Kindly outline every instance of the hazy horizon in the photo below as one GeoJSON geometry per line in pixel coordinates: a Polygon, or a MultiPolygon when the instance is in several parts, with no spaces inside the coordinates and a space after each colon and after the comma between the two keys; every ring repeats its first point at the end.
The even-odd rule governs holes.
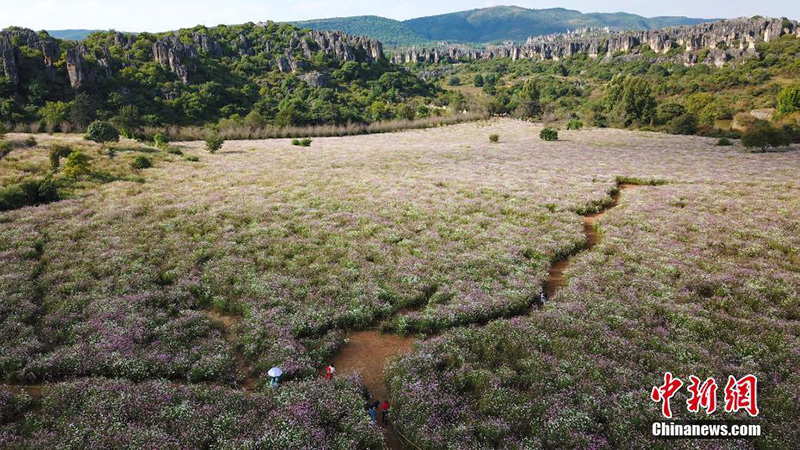
{"type": "MultiPolygon", "coordinates": [[[[583,0],[494,2],[480,1],[451,2],[439,0],[420,1],[416,0],[392,2],[356,0],[342,0],[334,4],[317,0],[290,3],[252,0],[229,0],[223,4],[206,0],[177,0],[169,2],[150,0],[139,0],[132,11],[129,2],[122,0],[78,0],[72,1],[32,0],[22,4],[18,3],[3,9],[5,13],[0,20],[0,27],[18,26],[40,30],[99,29],[115,29],[123,31],[143,31],[158,32],[203,25],[235,24],[270,20],[286,22],[336,17],[374,15],[400,20],[494,6],[505,4],[534,9],[563,8],[589,13],[597,12],[604,13],[624,12],[648,17],[661,16],[684,16],[700,18],[724,18],[759,15],[778,17],[800,18],[800,3],[781,1],[755,5],[741,0],[707,2],[700,4],[685,0],[678,0],[668,3],[643,4],[625,0],[612,0],[604,4],[605,9],[597,10],[596,3],[583,0]],[[53,11],[58,13],[48,14],[41,11],[53,11]]],[[[11,2],[0,0],[0,5],[11,2]]]]}

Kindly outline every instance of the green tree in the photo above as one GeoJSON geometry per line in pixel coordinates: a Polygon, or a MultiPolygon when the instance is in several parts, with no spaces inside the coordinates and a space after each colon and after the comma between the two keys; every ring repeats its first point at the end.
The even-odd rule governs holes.
{"type": "Polygon", "coordinates": [[[534,80],[527,80],[524,84],[519,94],[518,106],[515,112],[515,116],[527,118],[538,117],[542,111],[540,100],[541,95],[538,86],[534,80]]]}
{"type": "Polygon", "coordinates": [[[70,105],[64,102],[59,101],[55,102],[46,102],[44,106],[39,109],[39,114],[45,124],[47,131],[53,131],[63,123],[68,122],[70,111],[70,105]]]}
{"type": "Polygon", "coordinates": [[[473,83],[475,87],[483,87],[485,83],[483,76],[480,74],[476,74],[473,79],[473,83]]]}
{"type": "Polygon", "coordinates": [[[112,123],[120,130],[125,137],[132,138],[134,137],[137,131],[141,126],[141,120],[138,108],[134,105],[124,105],[119,110],[116,116],[112,119],[112,123]]]}
{"type": "Polygon", "coordinates": [[[95,108],[94,103],[89,95],[85,93],[80,93],[70,102],[69,121],[74,125],[82,128],[87,126],[95,116],[95,108]]]}
{"type": "Polygon", "coordinates": [[[651,123],[655,119],[656,107],[656,100],[649,84],[645,79],[632,76],[621,77],[616,75],[609,84],[606,95],[606,104],[609,111],[608,117],[612,122],[622,126],[629,126],[635,124],[643,125],[651,123]]]}
{"type": "Polygon", "coordinates": [[[777,108],[780,113],[792,113],[800,110],[800,86],[791,86],[782,90],[779,94],[777,100],[777,108]]]}
{"type": "Polygon", "coordinates": [[[72,151],[67,158],[63,171],[65,175],[72,178],[76,178],[89,173],[91,157],[80,151],[72,151]]]}

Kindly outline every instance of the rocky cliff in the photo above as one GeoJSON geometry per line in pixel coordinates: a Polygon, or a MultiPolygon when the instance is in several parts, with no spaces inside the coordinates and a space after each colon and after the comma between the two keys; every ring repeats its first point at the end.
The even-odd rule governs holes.
{"type": "Polygon", "coordinates": [[[111,48],[130,49],[134,47],[151,47],[152,60],[173,74],[184,84],[189,83],[197,67],[197,58],[241,58],[255,56],[267,56],[270,61],[268,69],[283,72],[303,72],[310,66],[305,59],[310,59],[316,52],[321,51],[343,61],[363,61],[372,63],[384,57],[382,45],[379,41],[364,37],[348,35],[343,32],[286,30],[269,23],[249,24],[253,27],[268,28],[277,34],[262,33],[258,39],[252,39],[241,33],[229,40],[218,41],[202,31],[180,32],[156,35],[128,35],[112,32],[107,33],[102,45],[90,48],[85,45],[66,42],[30,30],[16,28],[0,31],[0,61],[4,76],[16,86],[20,83],[20,62],[23,56],[22,48],[26,47],[41,57],[50,77],[56,76],[56,64],[63,59],[66,74],[73,89],[78,89],[99,78],[111,76],[113,72],[128,65],[129,61],[114,58],[111,48]]]}
{"type": "Polygon", "coordinates": [[[583,32],[531,37],[523,44],[508,43],[504,45],[475,49],[462,48],[454,46],[446,49],[413,49],[393,55],[392,61],[398,64],[451,62],[461,60],[504,58],[519,59],[556,60],[584,52],[593,58],[608,58],[620,52],[624,53],[647,49],[663,56],[669,56],[688,65],[700,63],[721,66],[728,62],[757,56],[755,45],[759,42],[768,42],[786,34],[790,34],[800,37],[800,28],[796,21],[770,18],[741,18],[701,24],[646,31],[613,33],[594,30],[581,30],[583,32]]]}

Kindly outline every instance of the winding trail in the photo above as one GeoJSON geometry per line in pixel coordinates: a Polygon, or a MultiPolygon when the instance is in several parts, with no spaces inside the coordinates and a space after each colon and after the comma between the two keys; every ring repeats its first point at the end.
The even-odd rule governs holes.
{"type": "Polygon", "coordinates": [[[254,374],[254,370],[248,363],[246,358],[237,348],[238,340],[238,336],[236,332],[236,323],[240,318],[224,314],[216,310],[209,309],[202,311],[208,318],[219,325],[224,331],[224,337],[227,343],[231,346],[235,359],[238,372],[243,376],[243,388],[250,391],[255,390],[258,386],[258,379],[254,374]]]}
{"type": "MultiPolygon", "coordinates": [[[[347,343],[331,360],[339,373],[359,373],[364,385],[373,396],[373,398],[381,401],[388,398],[384,375],[384,371],[387,361],[398,354],[409,351],[414,342],[413,338],[400,336],[395,334],[383,334],[373,330],[351,332],[347,343]]],[[[618,205],[622,191],[633,189],[641,186],[629,184],[617,184],[617,188],[611,195],[611,202],[596,213],[583,215],[583,230],[586,240],[584,246],[567,258],[554,262],[551,267],[548,278],[543,287],[548,299],[553,299],[557,292],[565,286],[564,273],[574,257],[595,247],[600,241],[596,226],[597,220],[605,216],[608,211],[618,205]]],[[[390,425],[382,428],[387,448],[397,450],[407,448],[399,432],[390,425]]],[[[544,307],[537,299],[533,308],[544,307]]]]}

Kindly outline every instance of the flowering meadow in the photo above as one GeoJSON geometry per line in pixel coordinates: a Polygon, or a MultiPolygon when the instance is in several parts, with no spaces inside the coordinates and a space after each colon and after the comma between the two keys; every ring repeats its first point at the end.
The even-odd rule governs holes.
{"type": "Polygon", "coordinates": [[[13,394],[0,390],[0,448],[136,448],[181,449],[214,448],[316,448],[325,449],[382,448],[382,436],[362,411],[361,387],[353,380],[315,381],[292,384],[284,388],[255,393],[204,385],[182,386],[163,381],[136,382],[89,378],[48,387],[37,405],[25,398],[25,394],[13,394]],[[17,421],[9,424],[3,420],[6,416],[17,417],[17,421]]]}
{"type": "MultiPolygon", "coordinates": [[[[9,384],[48,384],[40,401],[2,392],[3,439],[20,447],[43,447],[74,434],[99,447],[114,446],[109,439],[130,431],[144,447],[175,442],[204,447],[233,438],[233,447],[257,444],[267,433],[290,448],[337,437],[333,448],[373,447],[381,434],[360,422],[364,415],[353,383],[324,384],[318,377],[326,361],[344,344],[347,330],[377,327],[393,332],[433,336],[387,370],[397,428],[423,448],[535,446],[648,446],[647,434],[635,427],[658,417],[647,396],[664,371],[724,376],[748,369],[764,379],[763,417],[774,417],[770,437],[798,440],[786,418],[797,417],[797,397],[786,392],[797,380],[798,264],[798,151],[753,155],[738,147],[716,147],[713,139],[613,130],[560,131],[556,143],[537,139],[541,126],[512,120],[496,120],[396,133],[314,139],[310,148],[293,147],[290,140],[229,141],[214,155],[200,142],[176,143],[187,159],[168,156],[140,174],[143,180],[122,179],[77,191],[67,200],[0,213],[0,379],[9,384]],[[601,245],[576,257],[567,272],[568,284],[544,309],[531,310],[553,262],[578,252],[585,244],[581,214],[598,211],[611,201],[618,177],[668,184],[625,191],[621,204],[600,221],[601,245]],[[287,415],[299,402],[306,410],[296,424],[281,426],[275,415],[287,415]],[[279,365],[286,373],[276,394],[267,386],[270,367],[279,365]],[[261,384],[247,393],[241,358],[261,384]],[[234,319],[232,333],[209,312],[234,319]],[[328,406],[310,395],[341,399],[328,406]],[[115,419],[101,427],[99,416],[115,419]]],[[[21,148],[8,156],[24,160],[21,148]]]]}
{"type": "Polygon", "coordinates": [[[579,254],[567,272],[568,284],[544,309],[507,321],[496,321],[485,327],[457,329],[425,342],[417,351],[397,361],[387,369],[388,382],[395,399],[396,425],[422,448],[528,448],[551,447],[606,448],[751,448],[751,441],[659,441],[650,437],[649,423],[660,418],[660,407],[648,398],[668,370],[688,383],[689,375],[715,378],[720,385],[720,409],[712,415],[688,413],[686,387],[671,400],[676,419],[749,419],[745,412],[727,413],[722,410],[722,386],[729,375],[755,374],[758,378],[758,403],[764,436],[757,441],[763,448],[795,448],[800,441],[797,425],[800,409],[797,387],[800,382],[800,220],[800,187],[795,180],[777,179],[771,183],[715,183],[673,184],[625,191],[622,203],[602,220],[603,242],[591,252],[579,254]]]}

